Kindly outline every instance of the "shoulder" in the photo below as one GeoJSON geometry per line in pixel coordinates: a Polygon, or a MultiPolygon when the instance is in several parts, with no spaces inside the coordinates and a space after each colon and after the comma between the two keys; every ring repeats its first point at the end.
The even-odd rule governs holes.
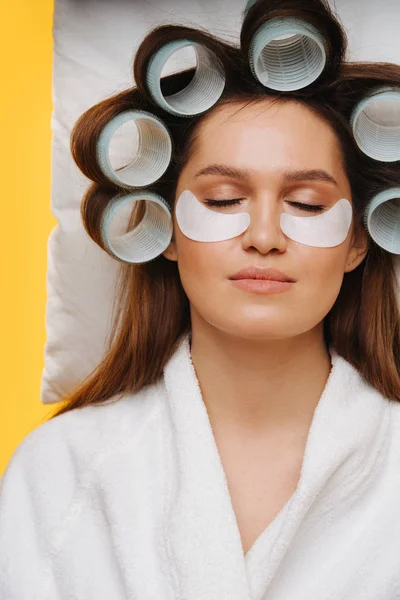
{"type": "Polygon", "coordinates": [[[16,448],[4,475],[11,466],[17,463],[22,464],[27,463],[34,468],[40,470],[51,463],[58,464],[62,461],[63,467],[68,462],[77,475],[79,471],[84,471],[93,461],[97,461],[127,443],[132,444],[146,425],[159,411],[162,399],[162,388],[160,382],[146,387],[135,393],[127,393],[120,398],[114,397],[102,404],[85,406],[59,415],[41,424],[29,433],[16,448]]]}
{"type": "Polygon", "coordinates": [[[86,497],[93,483],[109,457],[121,457],[120,453],[138,443],[149,430],[155,435],[160,428],[151,426],[159,417],[163,396],[163,385],[158,383],[146,387],[134,394],[128,394],[115,401],[111,399],[103,405],[89,406],[64,413],[40,425],[30,432],[17,447],[0,481],[0,597],[27,599],[33,597],[47,598],[53,576],[49,570],[50,558],[56,552],[76,518],[77,510],[86,497]]]}
{"type": "MultiPolygon", "coordinates": [[[[108,401],[103,405],[85,407],[67,412],[45,422],[29,433],[17,447],[0,481],[0,597],[29,598],[31,591],[35,597],[45,584],[44,575],[52,548],[59,544],[57,536],[73,520],[76,507],[87,492],[98,469],[108,458],[137,444],[160,413],[163,390],[159,383],[146,387],[134,394],[127,394],[116,401],[108,401]]],[[[150,431],[158,431],[157,426],[150,431]]]]}
{"type": "Polygon", "coordinates": [[[117,400],[111,399],[104,404],[88,406],[63,413],[41,424],[29,433],[16,448],[0,480],[0,513],[5,504],[12,507],[13,501],[18,495],[46,508],[49,518],[53,512],[56,520],[62,507],[67,506],[72,497],[102,462],[116,453],[132,447],[141,438],[141,434],[158,415],[162,404],[162,388],[160,382],[146,387],[136,393],[126,394],[117,400]]]}
{"type": "Polygon", "coordinates": [[[382,453],[390,463],[400,464],[400,397],[394,400],[389,398],[369,382],[353,364],[330,347],[330,351],[335,369],[334,387],[338,397],[350,410],[349,417],[353,415],[356,430],[359,440],[362,433],[370,440],[375,439],[375,443],[383,443],[386,451],[382,453]]]}
{"type": "Polygon", "coordinates": [[[398,474],[397,481],[400,476],[400,397],[398,400],[389,398],[361,377],[362,381],[360,399],[363,409],[362,420],[363,424],[368,423],[370,428],[374,430],[376,434],[375,441],[381,443],[381,457],[386,459],[388,465],[392,465],[396,468],[392,473],[398,474]]]}

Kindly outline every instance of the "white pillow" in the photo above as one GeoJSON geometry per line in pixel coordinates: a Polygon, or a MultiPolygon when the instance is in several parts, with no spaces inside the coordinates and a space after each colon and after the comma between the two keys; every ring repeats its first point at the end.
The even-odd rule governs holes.
{"type": "MultiPolygon", "coordinates": [[[[133,1],[97,0],[55,0],[53,35],[54,44],[53,55],[52,174],[51,209],[58,222],[48,238],[48,255],[46,323],[47,340],[45,347],[40,399],[44,404],[57,403],[86,377],[102,360],[111,324],[111,313],[118,263],[94,243],[84,230],[80,215],[80,206],[83,194],[90,183],[77,168],[70,154],[69,141],[72,128],[79,116],[94,104],[133,85],[132,65],[136,49],[147,32],[158,24],[176,23],[193,27],[202,26],[224,39],[238,43],[244,0],[137,0],[133,1]]],[[[397,0],[387,0],[377,4],[375,0],[330,0],[345,26],[348,36],[350,60],[386,61],[400,63],[400,43],[397,28],[400,18],[400,5],[397,0]]],[[[173,59],[167,64],[166,74],[193,64],[191,49],[179,53],[179,64],[173,59]]],[[[117,147],[113,148],[115,160],[122,159],[132,140],[121,139],[117,147]]],[[[396,263],[400,272],[400,259],[396,256],[396,263]]]]}

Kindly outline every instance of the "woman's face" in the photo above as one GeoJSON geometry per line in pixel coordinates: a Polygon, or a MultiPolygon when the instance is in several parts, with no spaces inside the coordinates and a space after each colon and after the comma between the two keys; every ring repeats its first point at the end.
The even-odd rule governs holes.
{"type": "Polygon", "coordinates": [[[305,333],[320,325],[337,298],[345,272],[353,270],[363,259],[367,251],[367,235],[361,241],[353,239],[353,221],[345,242],[333,247],[316,247],[294,241],[281,232],[280,215],[284,212],[301,217],[316,215],[288,203],[297,202],[326,206],[326,211],[342,198],[352,201],[349,182],[341,165],[341,155],[335,135],[329,126],[309,109],[295,102],[272,105],[268,98],[260,104],[247,106],[243,103],[222,106],[209,113],[199,127],[194,154],[181,173],[176,192],[175,203],[184,190],[188,190],[202,203],[207,199],[243,199],[238,206],[208,208],[219,213],[247,212],[250,216],[250,224],[245,232],[230,239],[211,242],[195,241],[184,235],[177,222],[174,209],[174,237],[164,256],[177,262],[182,284],[191,305],[192,323],[205,321],[209,325],[232,335],[260,339],[282,339],[305,333]],[[295,281],[284,293],[254,293],[238,288],[229,278],[238,271],[249,266],[273,267],[282,271],[295,281]],[[288,177],[289,172],[325,171],[336,183],[306,175],[295,180],[288,177]]]}

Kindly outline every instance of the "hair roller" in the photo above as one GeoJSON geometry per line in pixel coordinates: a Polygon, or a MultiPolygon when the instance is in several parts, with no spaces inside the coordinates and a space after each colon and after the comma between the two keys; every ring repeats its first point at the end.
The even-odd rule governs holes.
{"type": "Polygon", "coordinates": [[[163,253],[168,246],[172,238],[173,228],[171,212],[167,202],[159,195],[148,190],[140,190],[130,193],[113,197],[102,212],[100,220],[100,231],[102,246],[112,257],[124,262],[141,264],[153,260],[163,253]],[[132,205],[139,201],[145,202],[143,219],[130,230],[129,228],[132,205]]]}
{"type": "Polygon", "coordinates": [[[74,125],[70,138],[70,146],[71,154],[78,167],[85,176],[93,182],[106,187],[110,185],[110,180],[100,168],[96,155],[97,142],[100,134],[106,124],[121,113],[134,107],[139,108],[140,100],[136,89],[129,89],[102,101],[86,110],[77,120],[74,125]]]}
{"type": "Polygon", "coordinates": [[[367,206],[364,213],[364,223],[373,240],[382,248],[387,251],[394,254],[400,254],[400,187],[393,187],[385,190],[374,196],[367,206]]]}
{"type": "Polygon", "coordinates": [[[346,48],[346,40],[339,24],[327,5],[311,0],[299,0],[295,3],[285,0],[249,0],[245,8],[241,34],[241,48],[247,59],[252,76],[265,87],[275,90],[285,92],[300,90],[307,88],[317,81],[320,85],[334,79],[342,63],[346,48]]]}
{"type": "Polygon", "coordinates": [[[262,85],[280,91],[292,91],[306,87],[315,81],[325,68],[326,60],[326,54],[325,41],[316,28],[306,22],[293,18],[279,19],[271,19],[257,31],[251,43],[249,51],[249,59],[250,67],[254,75],[262,85]]]}
{"type": "Polygon", "coordinates": [[[226,80],[226,69],[233,68],[229,63],[229,55],[215,39],[199,30],[178,26],[168,25],[159,27],[148,35],[142,43],[138,50],[135,58],[134,71],[135,78],[143,93],[159,108],[177,117],[192,117],[203,113],[212,107],[219,99],[224,91],[226,80]],[[192,46],[196,56],[196,68],[191,70],[195,73],[185,87],[169,95],[163,95],[161,73],[166,63],[173,54],[182,48],[192,46]]]}
{"type": "Polygon", "coordinates": [[[357,104],[351,115],[350,121],[356,143],[364,154],[378,161],[387,162],[400,161],[400,89],[388,86],[381,86],[372,91],[357,104]]]}
{"type": "Polygon", "coordinates": [[[96,152],[98,164],[102,171],[111,182],[123,187],[142,187],[152,184],[163,175],[170,163],[172,151],[172,142],[170,134],[162,121],[150,113],[139,110],[129,110],[121,113],[112,118],[103,128],[98,138],[96,152]],[[135,155],[129,164],[117,170],[113,169],[110,159],[109,150],[111,140],[118,129],[129,121],[134,121],[138,134],[138,147],[135,155]]]}
{"type": "Polygon", "coordinates": [[[149,91],[154,101],[163,109],[177,116],[190,117],[203,113],[213,106],[219,99],[223,92],[225,85],[225,75],[222,65],[212,51],[190,40],[177,40],[166,45],[152,58],[149,64],[147,74],[147,83],[149,91]],[[192,46],[196,54],[197,64],[194,77],[184,89],[172,95],[164,97],[161,90],[160,82],[162,69],[169,58],[178,50],[187,46],[192,46]]]}

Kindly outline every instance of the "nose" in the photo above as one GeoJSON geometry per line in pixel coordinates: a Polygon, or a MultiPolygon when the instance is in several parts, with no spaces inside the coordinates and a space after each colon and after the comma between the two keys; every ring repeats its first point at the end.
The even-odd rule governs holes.
{"type": "Polygon", "coordinates": [[[248,229],[242,235],[242,244],[244,249],[247,250],[254,248],[264,255],[274,250],[281,252],[285,252],[287,245],[287,239],[280,226],[281,206],[275,199],[268,195],[256,199],[249,208],[250,222],[248,229]]]}

